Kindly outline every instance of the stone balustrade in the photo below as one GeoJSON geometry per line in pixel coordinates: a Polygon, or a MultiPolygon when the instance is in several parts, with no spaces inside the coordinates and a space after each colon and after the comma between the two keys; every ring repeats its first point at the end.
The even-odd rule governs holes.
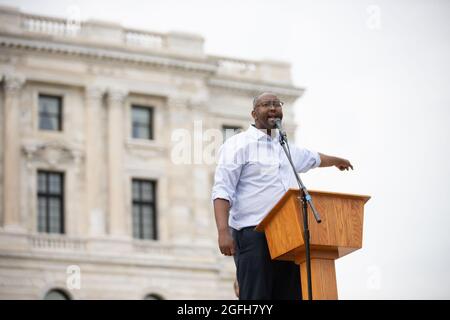
{"type": "Polygon", "coordinates": [[[81,27],[79,24],[74,23],[70,23],[63,19],[26,14],[23,14],[21,18],[23,30],[28,32],[59,36],[75,36],[79,34],[81,27]]]}
{"type": "Polygon", "coordinates": [[[220,57],[210,57],[210,60],[214,62],[218,67],[218,72],[225,74],[232,74],[236,73],[241,74],[254,74],[258,72],[259,68],[259,64],[256,62],[230,58],[220,57]]]}
{"type": "MultiPolygon", "coordinates": [[[[138,254],[146,254],[171,257],[169,256],[185,257],[187,258],[196,256],[213,257],[214,248],[189,246],[176,245],[148,240],[130,239],[96,238],[82,238],[58,234],[36,233],[32,234],[22,235],[15,234],[14,237],[25,237],[28,245],[21,250],[28,248],[33,251],[41,251],[80,252],[78,253],[97,252],[117,254],[122,252],[138,254]]],[[[0,238],[8,239],[11,235],[0,232],[0,238]]]]}
{"type": "Polygon", "coordinates": [[[66,236],[58,234],[36,234],[32,235],[28,235],[28,239],[29,245],[32,249],[56,250],[71,251],[85,251],[87,247],[87,241],[84,239],[70,238],[66,236]]]}
{"type": "Polygon", "coordinates": [[[165,45],[165,37],[163,34],[152,32],[142,31],[130,29],[125,29],[125,41],[127,45],[133,46],[137,46],[147,48],[158,49],[162,49],[165,45]]]}

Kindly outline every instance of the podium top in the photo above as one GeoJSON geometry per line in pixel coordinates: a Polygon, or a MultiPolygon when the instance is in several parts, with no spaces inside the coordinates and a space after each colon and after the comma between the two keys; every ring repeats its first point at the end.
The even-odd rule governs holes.
{"type": "MultiPolygon", "coordinates": [[[[273,215],[275,215],[285,204],[288,199],[292,196],[298,194],[299,190],[298,188],[290,188],[269,212],[263,220],[255,229],[256,231],[263,232],[266,226],[270,221],[273,215]]],[[[348,199],[355,200],[362,200],[364,205],[371,197],[367,195],[362,195],[342,193],[325,191],[312,190],[308,190],[308,191],[312,197],[317,196],[326,196],[334,198],[348,199]]]]}
{"type": "MultiPolygon", "coordinates": [[[[364,205],[371,197],[372,196],[364,195],[350,194],[344,193],[332,192],[326,191],[308,190],[308,192],[312,195],[326,195],[344,198],[351,198],[355,199],[364,200],[364,205]]],[[[292,190],[293,191],[297,192],[300,190],[298,189],[289,189],[288,192],[292,190]]]]}

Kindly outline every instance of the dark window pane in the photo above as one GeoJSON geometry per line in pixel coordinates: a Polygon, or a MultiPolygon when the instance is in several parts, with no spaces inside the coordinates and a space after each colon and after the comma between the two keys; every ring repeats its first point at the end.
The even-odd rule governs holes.
{"type": "Polygon", "coordinates": [[[144,225],[142,236],[143,239],[152,239],[152,235],[150,230],[148,230],[144,225]]]}
{"type": "Polygon", "coordinates": [[[133,220],[133,237],[138,238],[140,238],[140,226],[141,224],[139,205],[134,204],[136,205],[133,205],[132,222],[133,220]]]}
{"type": "Polygon", "coordinates": [[[60,100],[58,97],[40,96],[40,113],[55,115],[59,114],[59,104],[60,100]]]}
{"type": "Polygon", "coordinates": [[[45,217],[43,217],[39,219],[38,230],[38,232],[44,233],[47,232],[47,224],[45,220],[45,217]]]}
{"type": "Polygon", "coordinates": [[[63,220],[63,174],[52,172],[38,171],[38,232],[57,233],[64,233],[63,220]]]}
{"type": "Polygon", "coordinates": [[[132,186],[132,196],[133,200],[140,200],[140,192],[139,183],[135,181],[133,181],[132,186]]]}
{"type": "Polygon", "coordinates": [[[60,200],[58,199],[49,199],[49,212],[48,210],[49,218],[49,229],[50,233],[59,233],[61,230],[61,219],[60,212],[61,214],[60,205],[60,200]]]}
{"type": "Polygon", "coordinates": [[[45,130],[52,130],[56,131],[59,130],[58,125],[59,127],[58,123],[59,119],[55,117],[43,116],[41,116],[39,120],[39,128],[45,130]]]}
{"type": "Polygon", "coordinates": [[[134,123],[133,122],[132,133],[132,137],[135,138],[139,138],[138,134],[138,130],[134,123]]]}
{"type": "Polygon", "coordinates": [[[43,104],[41,107],[40,114],[44,116],[50,117],[54,117],[59,115],[59,110],[58,101],[55,101],[55,104],[43,104]]]}
{"type": "Polygon", "coordinates": [[[46,210],[47,206],[46,205],[46,198],[44,197],[39,197],[38,200],[38,231],[41,232],[45,232],[47,228],[46,217],[46,210]]]}
{"type": "Polygon", "coordinates": [[[44,116],[40,116],[39,121],[39,128],[43,130],[54,130],[53,127],[52,123],[51,118],[45,117],[44,116]]]}
{"type": "Polygon", "coordinates": [[[133,123],[142,124],[146,125],[147,124],[149,123],[150,119],[150,109],[143,108],[139,108],[135,107],[133,110],[132,115],[133,123]]]}
{"type": "Polygon", "coordinates": [[[151,212],[151,206],[149,205],[142,205],[141,207],[142,211],[142,215],[143,219],[145,219],[147,222],[152,217],[151,212]]]}
{"type": "Polygon", "coordinates": [[[41,114],[44,116],[51,117],[51,118],[58,117],[60,116],[61,108],[61,99],[58,97],[48,97],[44,99],[43,106],[41,110],[41,114]]]}
{"type": "Polygon", "coordinates": [[[155,182],[142,180],[133,180],[132,184],[133,190],[133,210],[132,214],[133,222],[133,237],[144,239],[156,239],[155,231],[154,227],[156,223],[154,191],[155,186],[155,182]]]}
{"type": "Polygon", "coordinates": [[[133,204],[133,216],[134,216],[138,217],[139,215],[139,211],[140,207],[139,204],[133,204]]]}
{"type": "Polygon", "coordinates": [[[60,215],[60,199],[58,198],[50,198],[49,201],[49,213],[50,217],[59,217],[60,215]]]}
{"type": "Polygon", "coordinates": [[[46,177],[48,177],[44,174],[40,173],[38,175],[38,192],[40,192],[45,193],[47,190],[47,181],[46,177]]]}
{"type": "Polygon", "coordinates": [[[61,192],[61,176],[58,174],[52,174],[50,175],[49,176],[49,193],[60,194],[61,192]]]}
{"type": "Polygon", "coordinates": [[[151,228],[152,227],[147,226],[143,226],[142,234],[142,238],[145,239],[154,239],[153,232],[151,228]]]}
{"type": "Polygon", "coordinates": [[[152,108],[148,107],[140,107],[134,106],[132,109],[132,134],[133,138],[146,139],[152,139],[152,108]]]}
{"type": "Polygon", "coordinates": [[[153,191],[152,184],[147,182],[146,183],[142,183],[141,187],[142,189],[142,200],[145,201],[153,201],[153,191]]]}
{"type": "Polygon", "coordinates": [[[39,217],[40,216],[45,217],[47,209],[47,201],[45,197],[39,197],[38,200],[39,217]]]}
{"type": "Polygon", "coordinates": [[[138,222],[139,224],[140,218],[140,206],[136,204],[134,204],[133,207],[133,222],[138,222]]]}
{"type": "Polygon", "coordinates": [[[49,228],[48,233],[61,233],[60,223],[59,220],[50,220],[49,228]]]}
{"type": "Polygon", "coordinates": [[[144,127],[140,125],[134,125],[133,128],[133,138],[144,139],[149,139],[150,137],[150,131],[149,127],[144,127]]]}
{"type": "Polygon", "coordinates": [[[39,128],[45,130],[61,130],[62,125],[60,124],[62,106],[61,103],[62,99],[59,97],[54,97],[50,96],[40,95],[39,98],[39,128]]]}
{"type": "Polygon", "coordinates": [[[142,209],[142,224],[143,238],[148,239],[154,238],[153,237],[153,212],[151,207],[146,205],[143,205],[141,209],[142,209]]]}

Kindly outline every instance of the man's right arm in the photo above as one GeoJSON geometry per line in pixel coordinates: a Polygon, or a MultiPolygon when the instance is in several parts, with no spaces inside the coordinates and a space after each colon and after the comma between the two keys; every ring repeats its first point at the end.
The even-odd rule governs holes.
{"type": "Polygon", "coordinates": [[[225,199],[217,198],[214,201],[214,209],[215,217],[218,233],[218,240],[219,246],[221,253],[227,256],[234,255],[235,251],[235,245],[232,237],[230,233],[228,222],[230,205],[229,201],[225,199]]]}
{"type": "Polygon", "coordinates": [[[212,191],[212,196],[214,211],[218,234],[218,242],[221,253],[228,256],[234,255],[235,249],[228,222],[230,209],[233,205],[235,194],[240,177],[244,162],[242,150],[236,145],[234,140],[231,138],[222,145],[219,151],[219,159],[214,178],[214,185],[212,191]]]}

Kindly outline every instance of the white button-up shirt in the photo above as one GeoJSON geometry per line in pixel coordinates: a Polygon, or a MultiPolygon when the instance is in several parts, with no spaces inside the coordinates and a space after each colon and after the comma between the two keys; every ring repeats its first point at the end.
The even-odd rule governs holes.
{"type": "MultiPolygon", "coordinates": [[[[226,140],[219,150],[219,159],[215,174],[215,180],[212,192],[212,200],[219,198],[228,200],[230,204],[229,226],[237,230],[259,224],[289,188],[298,188],[296,178],[279,142],[278,133],[273,130],[272,137],[251,125],[249,129],[226,140]]],[[[291,156],[297,172],[305,172],[320,165],[320,157],[318,153],[289,144],[291,156]]]]}

